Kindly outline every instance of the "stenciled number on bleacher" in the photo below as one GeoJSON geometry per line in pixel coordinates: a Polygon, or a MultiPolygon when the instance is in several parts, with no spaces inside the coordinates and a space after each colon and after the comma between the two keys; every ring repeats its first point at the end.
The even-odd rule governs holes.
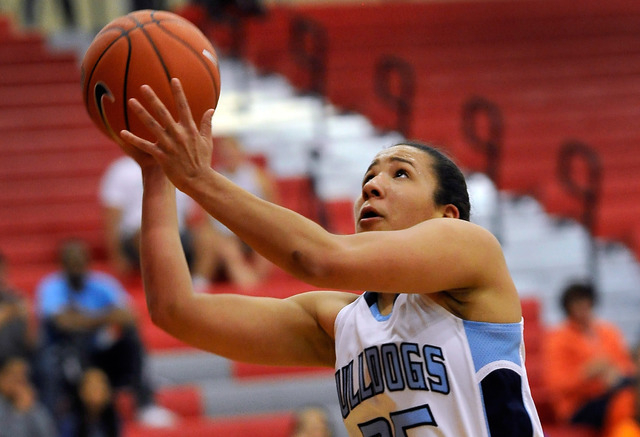
{"type": "Polygon", "coordinates": [[[390,414],[391,423],[385,418],[381,417],[358,425],[362,433],[363,437],[407,437],[406,430],[422,426],[437,426],[428,404],[416,407],[396,412],[390,414]]]}

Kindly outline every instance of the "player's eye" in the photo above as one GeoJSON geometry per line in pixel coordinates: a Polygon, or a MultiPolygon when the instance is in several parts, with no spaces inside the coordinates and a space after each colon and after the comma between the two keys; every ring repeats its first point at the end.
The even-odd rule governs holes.
{"type": "Polygon", "coordinates": [[[404,169],[399,169],[394,173],[394,177],[398,178],[399,177],[408,177],[409,175],[408,171],[407,171],[404,169]]]}
{"type": "Polygon", "coordinates": [[[367,184],[372,178],[373,180],[374,175],[370,173],[366,175],[365,176],[362,183],[363,186],[367,184]]]}

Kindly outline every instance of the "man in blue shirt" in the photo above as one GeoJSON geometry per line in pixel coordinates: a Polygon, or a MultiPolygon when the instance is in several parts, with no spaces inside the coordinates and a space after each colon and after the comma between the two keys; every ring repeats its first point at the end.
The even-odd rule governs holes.
{"type": "Polygon", "coordinates": [[[60,252],[61,270],[50,274],[43,279],[37,288],[37,307],[43,335],[38,361],[41,366],[41,384],[43,400],[56,417],[64,417],[68,410],[71,391],[86,367],[99,367],[105,372],[114,388],[128,387],[134,392],[142,421],[152,424],[165,425],[174,418],[167,412],[162,413],[153,403],[153,391],[144,374],[144,360],[146,354],[139,336],[134,315],[129,306],[129,297],[119,282],[108,274],[89,270],[89,250],[84,242],[75,240],[64,243],[60,252]]]}

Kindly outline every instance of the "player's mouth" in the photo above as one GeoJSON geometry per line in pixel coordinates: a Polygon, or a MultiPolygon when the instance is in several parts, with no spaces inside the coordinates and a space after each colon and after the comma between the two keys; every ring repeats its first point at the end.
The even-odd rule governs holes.
{"type": "Polygon", "coordinates": [[[364,225],[375,222],[383,218],[382,216],[377,210],[370,206],[366,206],[361,209],[358,221],[361,225],[364,225]]]}

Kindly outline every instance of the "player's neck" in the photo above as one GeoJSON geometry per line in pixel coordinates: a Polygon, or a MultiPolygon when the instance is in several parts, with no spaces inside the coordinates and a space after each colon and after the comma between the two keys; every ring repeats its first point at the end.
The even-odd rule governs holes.
{"type": "Polygon", "coordinates": [[[378,309],[381,315],[385,316],[390,314],[393,308],[393,305],[398,294],[386,293],[378,293],[378,299],[377,306],[378,304],[378,309]]]}

